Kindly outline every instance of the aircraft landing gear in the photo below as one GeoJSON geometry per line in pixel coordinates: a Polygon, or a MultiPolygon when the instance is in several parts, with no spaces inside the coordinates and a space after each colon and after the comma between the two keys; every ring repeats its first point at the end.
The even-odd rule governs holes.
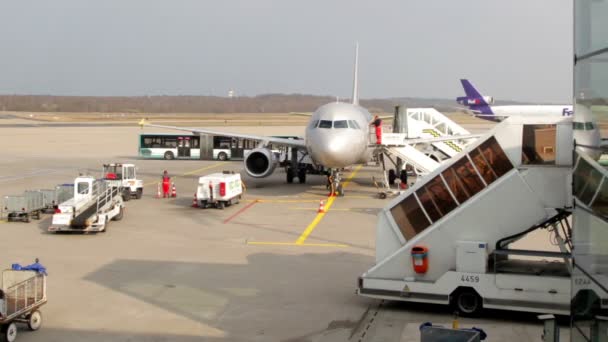
{"type": "Polygon", "coordinates": [[[330,191],[329,196],[340,196],[340,197],[344,196],[344,191],[343,186],[341,183],[341,176],[339,170],[331,170],[331,171],[328,177],[328,184],[327,186],[330,191]]]}

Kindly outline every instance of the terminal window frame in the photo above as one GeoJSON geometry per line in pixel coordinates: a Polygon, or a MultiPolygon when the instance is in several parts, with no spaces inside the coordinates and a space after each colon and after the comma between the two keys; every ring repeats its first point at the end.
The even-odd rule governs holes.
{"type": "Polygon", "coordinates": [[[522,140],[522,154],[521,159],[522,165],[556,165],[557,153],[557,125],[553,124],[532,124],[528,125],[523,125],[522,140]],[[538,133],[543,130],[548,132],[548,142],[538,142],[538,133]],[[540,144],[544,144],[541,147],[540,144]]]}

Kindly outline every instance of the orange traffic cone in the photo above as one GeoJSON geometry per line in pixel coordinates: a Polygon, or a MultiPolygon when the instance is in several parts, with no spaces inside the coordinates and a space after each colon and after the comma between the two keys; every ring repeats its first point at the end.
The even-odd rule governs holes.
{"type": "Polygon", "coordinates": [[[177,196],[176,191],[175,183],[173,183],[172,186],[172,190],[171,197],[175,197],[177,196]]]}
{"type": "Polygon", "coordinates": [[[161,196],[161,190],[160,183],[158,183],[157,186],[157,193],[156,197],[157,199],[161,198],[162,194],[161,196]]]}
{"type": "Polygon", "coordinates": [[[192,205],[192,207],[197,208],[198,206],[197,194],[195,192],[194,194],[192,205]]]}
{"type": "Polygon", "coordinates": [[[319,209],[318,208],[318,213],[323,213],[327,212],[325,210],[325,204],[323,200],[320,200],[319,209]]]}

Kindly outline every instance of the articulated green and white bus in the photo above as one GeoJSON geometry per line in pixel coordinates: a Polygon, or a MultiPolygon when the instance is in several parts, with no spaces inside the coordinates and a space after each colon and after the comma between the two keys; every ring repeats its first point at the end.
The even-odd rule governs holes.
{"type": "MultiPolygon", "coordinates": [[[[153,159],[164,159],[168,160],[177,159],[195,159],[234,160],[243,159],[248,152],[256,147],[259,141],[250,139],[245,139],[230,137],[205,135],[183,134],[155,133],[147,133],[139,135],[139,146],[138,150],[140,158],[153,159]]],[[[292,138],[297,139],[297,137],[283,137],[286,138],[292,138]]],[[[277,152],[284,153],[277,148],[277,152]]]]}

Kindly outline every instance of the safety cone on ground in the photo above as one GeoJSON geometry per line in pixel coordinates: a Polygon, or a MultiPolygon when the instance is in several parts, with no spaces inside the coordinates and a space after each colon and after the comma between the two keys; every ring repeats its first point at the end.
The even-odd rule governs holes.
{"type": "Polygon", "coordinates": [[[157,193],[156,198],[159,199],[160,199],[162,195],[161,194],[161,188],[160,183],[157,183],[157,193]]]}
{"type": "Polygon", "coordinates": [[[174,184],[173,182],[172,187],[171,197],[175,197],[177,196],[176,191],[175,182],[174,184]]]}
{"type": "Polygon", "coordinates": [[[325,210],[325,202],[322,200],[320,200],[319,209],[318,208],[318,213],[323,213],[327,212],[325,210]]]}
{"type": "Polygon", "coordinates": [[[192,203],[192,207],[197,208],[198,206],[197,193],[194,193],[193,201],[192,203]]]}

